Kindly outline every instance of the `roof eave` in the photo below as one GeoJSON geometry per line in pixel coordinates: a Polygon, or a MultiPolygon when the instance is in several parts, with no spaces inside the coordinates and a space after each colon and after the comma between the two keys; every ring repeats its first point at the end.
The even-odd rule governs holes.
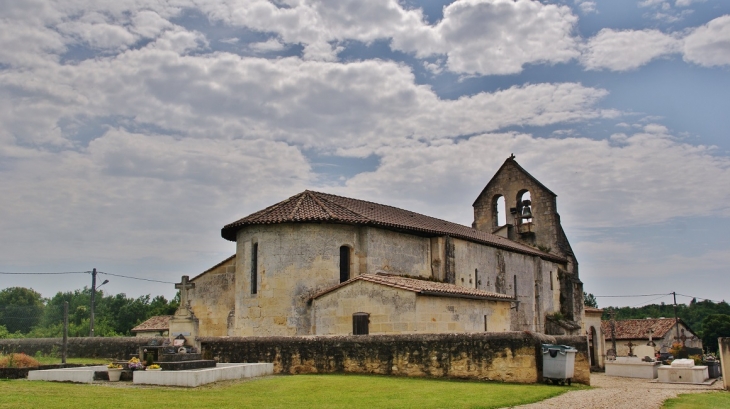
{"type": "Polygon", "coordinates": [[[442,292],[434,291],[422,290],[415,292],[419,295],[435,296],[440,297],[456,298],[460,298],[478,300],[494,301],[509,302],[517,302],[516,298],[506,298],[485,296],[462,294],[457,294],[442,292]]]}

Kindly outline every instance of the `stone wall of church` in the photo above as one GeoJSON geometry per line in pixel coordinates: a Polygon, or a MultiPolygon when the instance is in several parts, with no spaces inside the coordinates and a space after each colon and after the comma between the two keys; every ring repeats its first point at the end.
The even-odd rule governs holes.
{"type": "Polygon", "coordinates": [[[224,336],[229,335],[229,315],[234,311],[235,289],[235,257],[228,259],[216,266],[191,280],[196,286],[188,291],[188,295],[191,309],[199,321],[199,333],[211,336],[224,336]]]}
{"type": "Polygon", "coordinates": [[[511,330],[527,330],[544,332],[545,315],[559,310],[560,285],[556,274],[560,264],[544,260],[537,257],[503,250],[476,243],[455,239],[455,256],[456,284],[463,286],[514,296],[516,283],[519,306],[511,311],[511,330]]]}
{"type": "Polygon", "coordinates": [[[282,224],[245,227],[238,232],[237,243],[235,316],[234,334],[238,336],[281,336],[310,335],[312,326],[309,299],[319,291],[339,283],[339,248],[344,245],[352,248],[351,275],[358,275],[363,248],[360,227],[347,225],[306,223],[308,224],[282,224]],[[257,244],[257,292],[252,295],[252,263],[254,244],[257,244]]]}
{"type": "MultiPolygon", "coordinates": [[[[430,279],[443,280],[441,269],[435,268],[432,262],[443,257],[440,247],[453,242],[453,258],[439,262],[448,263],[455,285],[514,295],[515,277],[520,305],[510,311],[510,330],[527,330],[544,332],[544,315],[556,311],[560,294],[557,276],[558,264],[535,257],[457,239],[434,241],[430,238],[372,227],[331,224],[302,223],[252,226],[241,229],[238,234],[235,270],[234,312],[229,323],[228,336],[288,336],[313,334],[313,322],[309,299],[316,293],[340,282],[340,246],[351,247],[350,277],[381,271],[430,279]],[[257,292],[252,294],[252,250],[257,247],[257,292]]],[[[219,335],[227,313],[228,303],[218,308],[194,308],[197,317],[219,335]],[[222,317],[215,328],[212,318],[206,318],[208,313],[222,317]]],[[[230,281],[215,284],[225,299],[229,301],[230,281]]],[[[213,335],[206,330],[201,327],[201,335],[213,335]]],[[[199,280],[209,275],[212,281],[216,274],[204,274],[199,280]]],[[[200,293],[191,297],[197,299],[200,293]]],[[[218,297],[211,293],[209,297],[218,297]]]]}
{"type": "Polygon", "coordinates": [[[359,312],[369,313],[369,334],[445,333],[492,332],[501,332],[508,331],[510,327],[509,302],[418,295],[414,292],[363,281],[359,281],[322,296],[313,301],[312,311],[314,327],[313,333],[317,335],[347,335],[353,332],[353,314],[359,312]]]}

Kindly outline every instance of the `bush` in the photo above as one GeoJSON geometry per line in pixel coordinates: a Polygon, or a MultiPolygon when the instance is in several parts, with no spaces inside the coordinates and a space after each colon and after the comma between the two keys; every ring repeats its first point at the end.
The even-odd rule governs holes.
{"type": "Polygon", "coordinates": [[[0,358],[0,368],[20,368],[37,367],[41,364],[35,359],[23,353],[14,353],[0,358]]]}

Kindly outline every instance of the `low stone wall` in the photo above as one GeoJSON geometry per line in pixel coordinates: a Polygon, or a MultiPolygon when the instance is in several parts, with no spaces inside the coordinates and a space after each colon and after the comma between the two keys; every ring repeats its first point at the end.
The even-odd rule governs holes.
{"type": "MultiPolygon", "coordinates": [[[[68,338],[67,347],[67,358],[78,357],[128,359],[131,354],[138,354],[140,346],[146,345],[152,338],[124,337],[96,337],[92,338],[85,337],[81,338],[68,338]]],[[[62,346],[62,338],[26,338],[22,339],[0,339],[0,354],[17,353],[24,353],[31,356],[39,352],[46,355],[54,353],[60,355],[62,346]]]]}
{"type": "MultiPolygon", "coordinates": [[[[551,336],[529,332],[504,332],[498,333],[338,336],[299,337],[199,337],[204,358],[227,362],[270,362],[274,364],[274,372],[286,374],[315,373],[366,373],[401,376],[462,378],[522,383],[542,382],[542,343],[570,345],[577,349],[573,382],[590,384],[590,377],[586,336],[551,336]]],[[[149,338],[126,337],[108,338],[68,338],[68,357],[97,357],[127,359],[150,340],[149,338]]],[[[62,339],[58,338],[45,339],[0,339],[0,353],[48,354],[60,351],[62,339]]]]}
{"type": "MultiPolygon", "coordinates": [[[[421,377],[443,377],[488,380],[522,383],[542,382],[542,356],[541,343],[558,343],[555,337],[528,332],[504,332],[498,333],[445,334],[346,336],[293,337],[200,337],[204,357],[222,362],[270,362],[274,364],[274,372],[288,374],[313,373],[366,373],[387,375],[421,377]]],[[[586,337],[559,337],[561,343],[579,347],[579,355],[576,359],[576,375],[573,382],[590,384],[586,337]]]]}

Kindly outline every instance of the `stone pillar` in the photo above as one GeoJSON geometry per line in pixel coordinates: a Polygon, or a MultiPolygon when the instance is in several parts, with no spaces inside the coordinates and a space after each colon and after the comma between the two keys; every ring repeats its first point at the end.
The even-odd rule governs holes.
{"type": "Polygon", "coordinates": [[[720,359],[721,359],[721,364],[722,376],[724,384],[725,390],[730,390],[730,338],[726,337],[718,338],[720,359]]]}

